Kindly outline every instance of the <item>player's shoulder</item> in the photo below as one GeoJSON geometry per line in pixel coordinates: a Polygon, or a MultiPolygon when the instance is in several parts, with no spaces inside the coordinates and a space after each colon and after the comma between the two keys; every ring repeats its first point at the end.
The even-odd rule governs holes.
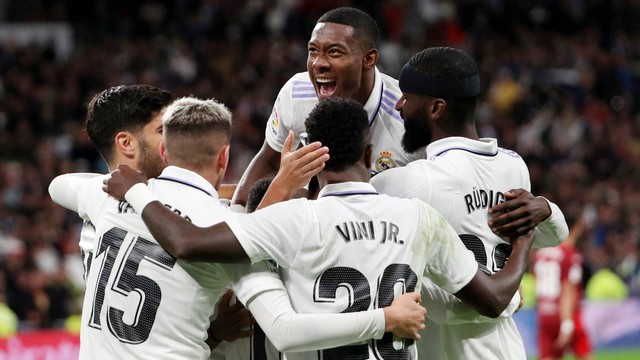
{"type": "Polygon", "coordinates": [[[507,149],[502,147],[498,147],[498,153],[506,156],[513,159],[524,162],[523,158],[521,157],[519,153],[518,154],[515,150],[507,149]]]}
{"type": "Polygon", "coordinates": [[[314,87],[310,80],[308,72],[301,72],[295,74],[285,83],[281,89],[281,94],[285,93],[290,95],[291,99],[310,99],[317,98],[314,87]]]}

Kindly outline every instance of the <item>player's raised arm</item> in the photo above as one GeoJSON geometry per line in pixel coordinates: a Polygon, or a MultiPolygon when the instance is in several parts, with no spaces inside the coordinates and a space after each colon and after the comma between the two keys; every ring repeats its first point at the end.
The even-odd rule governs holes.
{"type": "Polygon", "coordinates": [[[143,174],[125,165],[121,165],[105,179],[103,189],[110,195],[120,200],[127,200],[141,215],[143,220],[154,237],[163,248],[176,258],[188,260],[205,260],[219,262],[240,262],[248,260],[248,256],[226,223],[217,224],[207,228],[200,228],[175,214],[158,201],[146,186],[146,179],[143,174]]]}
{"type": "Polygon", "coordinates": [[[262,178],[276,173],[280,164],[281,153],[276,151],[265,141],[260,149],[248,166],[237,185],[231,201],[234,204],[245,206],[251,186],[258,180],[262,178]]]}

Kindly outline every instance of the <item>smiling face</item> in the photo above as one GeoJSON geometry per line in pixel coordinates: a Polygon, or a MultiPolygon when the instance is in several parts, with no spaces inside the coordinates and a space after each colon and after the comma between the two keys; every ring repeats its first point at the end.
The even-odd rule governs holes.
{"type": "Polygon", "coordinates": [[[359,99],[363,85],[363,69],[365,51],[354,36],[354,29],[350,26],[329,22],[316,24],[308,44],[307,69],[319,100],[323,100],[335,96],[353,98],[361,103],[365,102],[369,95],[363,99],[359,99]]]}

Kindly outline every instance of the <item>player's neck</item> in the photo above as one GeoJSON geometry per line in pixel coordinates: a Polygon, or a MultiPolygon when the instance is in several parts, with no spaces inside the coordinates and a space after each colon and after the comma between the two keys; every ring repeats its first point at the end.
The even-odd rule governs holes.
{"type": "Polygon", "coordinates": [[[371,70],[367,72],[362,75],[362,83],[360,87],[353,97],[354,99],[364,106],[369,99],[373,90],[375,82],[375,72],[372,68],[371,70]]]}
{"type": "Polygon", "coordinates": [[[334,184],[348,182],[369,182],[370,178],[370,170],[366,168],[360,164],[349,167],[342,171],[328,171],[324,170],[317,175],[320,188],[321,188],[329,184],[334,184]]]}

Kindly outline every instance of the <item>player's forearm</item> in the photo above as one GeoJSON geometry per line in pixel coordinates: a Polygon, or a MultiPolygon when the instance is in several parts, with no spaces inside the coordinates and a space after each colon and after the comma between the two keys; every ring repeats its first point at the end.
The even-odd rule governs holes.
{"type": "Polygon", "coordinates": [[[233,233],[225,223],[209,228],[199,228],[176,214],[160,203],[145,185],[141,183],[135,185],[125,194],[125,198],[141,216],[150,232],[162,247],[173,256],[179,259],[190,260],[197,260],[221,262],[240,262],[248,259],[244,250],[238,242],[233,233]]]}
{"type": "MultiPolygon", "coordinates": [[[[561,323],[567,323],[567,321],[573,324],[573,315],[575,310],[577,306],[577,293],[575,285],[572,284],[565,280],[561,287],[561,293],[559,301],[559,315],[561,323]]],[[[565,324],[565,328],[567,327],[565,324]]]]}
{"type": "Polygon", "coordinates": [[[363,341],[373,338],[380,339],[384,333],[385,323],[383,309],[378,309],[373,311],[338,314],[297,314],[293,310],[286,294],[283,295],[270,291],[259,295],[248,303],[247,307],[274,346],[281,352],[292,352],[305,351],[329,348],[346,345],[354,342],[363,341]]]}
{"type": "Polygon", "coordinates": [[[186,260],[222,262],[239,262],[248,261],[248,257],[225,222],[206,228],[200,228],[174,214],[157,201],[146,206],[142,213],[143,220],[151,233],[161,246],[176,258],[186,260]]]}
{"type": "MultiPolygon", "coordinates": [[[[562,212],[557,205],[543,198],[548,204],[551,210],[551,215],[537,225],[535,235],[537,243],[544,246],[555,246],[564,241],[569,235],[569,230],[568,225],[562,212]]],[[[535,247],[541,247],[540,245],[535,247]]]]}

